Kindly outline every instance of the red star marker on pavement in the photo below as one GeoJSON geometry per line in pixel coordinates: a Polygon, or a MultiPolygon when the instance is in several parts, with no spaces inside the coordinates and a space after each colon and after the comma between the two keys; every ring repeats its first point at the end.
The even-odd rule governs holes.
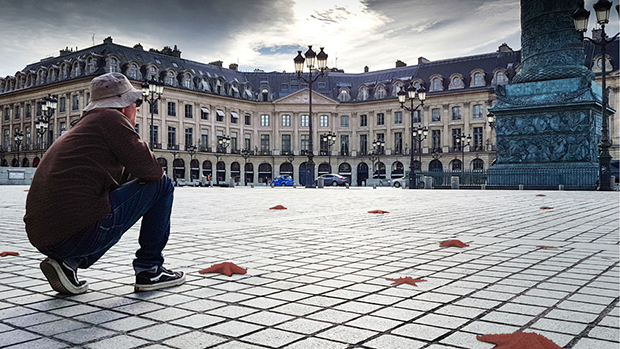
{"type": "Polygon", "coordinates": [[[230,262],[222,262],[224,263],[215,264],[208,268],[199,271],[200,274],[209,273],[220,273],[229,276],[233,274],[247,274],[247,269],[242,268],[230,262]]]}
{"type": "Polygon", "coordinates": [[[378,210],[371,210],[373,211],[368,211],[368,213],[373,213],[382,214],[389,213],[388,211],[378,210]]]}
{"type": "Polygon", "coordinates": [[[469,246],[470,245],[466,244],[459,240],[447,240],[449,241],[444,241],[440,243],[440,247],[458,247],[460,248],[469,246]]]}
{"type": "Polygon", "coordinates": [[[563,349],[547,338],[537,333],[531,333],[517,332],[510,334],[492,334],[477,336],[477,340],[494,344],[498,345],[493,349],[563,349]]]}
{"type": "Polygon", "coordinates": [[[427,280],[419,279],[414,279],[411,277],[405,277],[403,278],[394,279],[386,278],[386,280],[391,281],[393,281],[394,282],[390,285],[401,284],[409,284],[414,286],[418,286],[415,284],[418,282],[423,282],[427,280]]]}
{"type": "Polygon", "coordinates": [[[536,246],[537,248],[548,249],[557,249],[557,247],[549,246],[536,246]]]}
{"type": "Polygon", "coordinates": [[[540,209],[546,210],[551,209],[553,209],[553,207],[543,206],[544,207],[540,207],[540,209]]]}
{"type": "Polygon", "coordinates": [[[271,207],[270,210],[286,210],[287,208],[281,205],[276,205],[278,206],[271,207]]]}
{"type": "Polygon", "coordinates": [[[13,256],[19,256],[19,253],[15,252],[10,252],[7,251],[0,253],[0,257],[13,256]]]}
{"type": "Polygon", "coordinates": [[[538,194],[535,196],[540,197],[544,197],[547,195],[542,194],[538,194]]]}

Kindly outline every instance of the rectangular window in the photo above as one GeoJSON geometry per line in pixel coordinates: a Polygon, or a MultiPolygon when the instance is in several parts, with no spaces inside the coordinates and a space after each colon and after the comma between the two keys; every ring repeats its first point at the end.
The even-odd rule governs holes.
{"type": "Polygon", "coordinates": [[[385,123],[384,114],[382,113],[377,113],[376,115],[377,125],[384,125],[385,123]]]}
{"type": "Polygon", "coordinates": [[[270,150],[270,138],[268,134],[261,134],[260,139],[261,149],[261,153],[264,154],[268,154],[270,150]]]}
{"type": "Polygon", "coordinates": [[[459,128],[455,128],[457,129],[452,129],[452,142],[453,150],[456,151],[461,151],[461,129],[459,128]]]}
{"type": "Polygon", "coordinates": [[[193,145],[193,128],[186,128],[185,131],[185,144],[186,148],[193,145]]]}
{"type": "Polygon", "coordinates": [[[231,148],[231,152],[232,152],[236,153],[238,149],[238,140],[236,134],[231,136],[231,142],[230,146],[231,148]]]}
{"type": "Polygon", "coordinates": [[[20,119],[21,115],[21,108],[20,106],[16,106],[15,109],[14,118],[16,119],[20,119]]]}
{"type": "Polygon", "coordinates": [[[320,127],[329,127],[329,121],[328,115],[320,115],[320,127]]]}
{"type": "Polygon", "coordinates": [[[251,115],[249,114],[245,114],[245,125],[251,125],[251,115]]]}
{"type": "Polygon", "coordinates": [[[398,111],[399,112],[394,112],[394,124],[402,124],[403,122],[403,116],[402,112],[398,111]]]}
{"type": "Polygon", "coordinates": [[[420,110],[416,110],[413,112],[413,116],[412,123],[420,123],[421,121],[421,112],[420,110]]]}
{"type": "Polygon", "coordinates": [[[150,130],[151,130],[149,135],[150,143],[154,144],[158,144],[158,126],[156,125],[151,125],[150,130]]]}
{"type": "Polygon", "coordinates": [[[291,150],[291,135],[285,134],[283,135],[282,136],[282,150],[283,154],[290,154],[291,150]]]}
{"type": "Polygon", "coordinates": [[[367,119],[367,115],[363,115],[365,114],[361,115],[360,116],[360,127],[366,127],[368,126],[367,119]]]}
{"type": "Polygon", "coordinates": [[[431,121],[436,122],[441,121],[441,109],[439,108],[433,108],[431,111],[431,121]]]}
{"type": "Polygon", "coordinates": [[[10,120],[10,110],[9,108],[5,108],[4,115],[4,120],[10,120]]]}
{"type": "Polygon", "coordinates": [[[309,119],[308,115],[301,115],[301,127],[308,127],[309,125],[309,119]]]}
{"type": "Polygon", "coordinates": [[[176,146],[176,128],[171,126],[169,126],[168,129],[168,147],[169,149],[176,146]]]}
{"type": "Polygon", "coordinates": [[[168,102],[168,115],[171,116],[176,116],[176,103],[174,102],[168,102]]]}
{"type": "MultiPolygon", "coordinates": [[[[385,135],[382,133],[377,133],[376,136],[376,140],[379,142],[384,143],[385,141],[385,135]]],[[[384,150],[385,150],[384,146],[379,146],[377,149],[377,150],[379,153],[380,154],[384,154],[384,150]]]]}
{"type": "Polygon", "coordinates": [[[348,128],[349,126],[349,116],[343,115],[340,119],[340,126],[348,128]]]}
{"type": "Polygon", "coordinates": [[[282,126],[285,127],[290,127],[291,125],[291,116],[289,115],[282,115],[282,126]]]}
{"type": "Polygon", "coordinates": [[[441,130],[432,130],[432,151],[437,152],[442,152],[441,141],[441,130]]]}
{"type": "Polygon", "coordinates": [[[473,106],[473,118],[475,119],[479,119],[483,117],[483,109],[481,104],[477,104],[473,106]]]}
{"type": "Polygon", "coordinates": [[[60,130],[60,135],[64,135],[62,134],[66,133],[66,123],[64,122],[60,122],[59,128],[60,130]]]}
{"type": "Polygon", "coordinates": [[[261,126],[269,126],[269,116],[268,114],[265,114],[261,115],[261,126]]]}
{"type": "Polygon", "coordinates": [[[363,134],[364,135],[360,135],[360,155],[367,155],[368,153],[368,140],[367,135],[363,134]]]}
{"type": "Polygon", "coordinates": [[[343,156],[348,156],[349,154],[349,135],[341,135],[340,140],[340,155],[343,156]]]}
{"type": "Polygon", "coordinates": [[[235,112],[231,112],[231,118],[230,120],[231,124],[236,124],[238,123],[239,115],[235,112]]]}
{"type": "Polygon", "coordinates": [[[244,149],[250,150],[251,148],[251,138],[250,138],[246,135],[247,138],[244,139],[244,147],[245,147],[244,149]]]}
{"type": "Polygon", "coordinates": [[[185,118],[193,118],[193,105],[189,104],[185,104],[185,118]]]}
{"type": "Polygon", "coordinates": [[[139,124],[136,123],[134,126],[134,130],[137,131],[135,132],[139,134],[140,133],[139,128],[139,124]]]}
{"type": "Polygon", "coordinates": [[[309,148],[309,135],[305,134],[302,134],[300,140],[301,140],[300,147],[301,151],[303,154],[307,153],[307,152],[309,148]]]}
{"type": "Polygon", "coordinates": [[[79,95],[73,95],[72,98],[72,110],[79,110],[79,95]]]}
{"type": "Polygon", "coordinates": [[[483,139],[482,141],[483,133],[483,128],[481,127],[474,127],[473,132],[473,142],[472,147],[473,145],[473,150],[479,151],[483,150],[483,139]]]}
{"type": "Polygon", "coordinates": [[[223,111],[219,109],[216,112],[216,121],[218,122],[222,122],[224,121],[224,117],[225,115],[223,111]]]}
{"type": "MultiPolygon", "coordinates": [[[[43,103],[41,102],[37,102],[36,111],[36,116],[41,116],[42,114],[43,103]]],[[[64,112],[64,109],[63,110],[64,112]]]]}
{"type": "Polygon", "coordinates": [[[208,148],[209,144],[208,139],[209,139],[208,134],[201,134],[201,140],[200,138],[201,146],[200,144],[201,151],[206,151],[208,148]]]}
{"type": "Polygon", "coordinates": [[[153,103],[152,108],[152,113],[156,115],[157,113],[158,115],[158,107],[159,101],[157,101],[153,103]]]}
{"type": "MultiPolygon", "coordinates": [[[[60,112],[66,112],[66,97],[61,97],[60,96],[58,105],[59,111],[60,112]]],[[[37,110],[37,115],[41,115],[38,112],[37,110]]],[[[38,107],[39,108],[40,104],[38,107]]]]}
{"type": "Polygon", "coordinates": [[[457,106],[453,107],[452,108],[452,120],[461,120],[461,107],[457,106]]]}
{"type": "Polygon", "coordinates": [[[209,114],[208,109],[204,108],[201,108],[201,120],[208,120],[208,118],[209,114]]]}
{"type": "Polygon", "coordinates": [[[31,104],[26,104],[25,113],[25,117],[27,118],[31,117],[31,104]]]}
{"type": "Polygon", "coordinates": [[[397,132],[395,133],[394,134],[394,153],[397,154],[402,154],[403,152],[403,141],[402,134],[401,132],[397,132]]]}

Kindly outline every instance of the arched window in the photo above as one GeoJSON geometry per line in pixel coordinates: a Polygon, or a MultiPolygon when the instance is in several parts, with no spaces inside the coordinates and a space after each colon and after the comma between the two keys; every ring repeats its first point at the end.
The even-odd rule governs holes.
{"type": "Polygon", "coordinates": [[[161,157],[157,159],[157,160],[162,168],[163,168],[165,174],[166,173],[167,175],[167,160],[164,158],[161,157]]]}
{"type": "Polygon", "coordinates": [[[190,177],[192,180],[195,179],[199,179],[200,168],[199,167],[199,161],[196,159],[192,159],[190,162],[190,177]]]}
{"type": "Polygon", "coordinates": [[[341,102],[343,102],[350,101],[350,95],[348,90],[346,89],[341,89],[338,97],[341,102]]]}
{"type": "Polygon", "coordinates": [[[75,62],[73,68],[73,76],[76,77],[81,75],[82,74],[79,62],[75,62]]]}
{"type": "Polygon", "coordinates": [[[207,178],[207,180],[211,180],[212,170],[212,165],[211,161],[207,160],[203,162],[202,166],[203,172],[203,176],[207,178]]]}
{"type": "Polygon", "coordinates": [[[505,73],[501,71],[498,71],[496,74],[496,84],[502,84],[506,83],[507,79],[505,73]]]}
{"type": "Polygon", "coordinates": [[[150,65],[149,70],[148,80],[150,80],[154,79],[157,75],[157,71],[156,67],[150,65]]]}
{"type": "Polygon", "coordinates": [[[224,162],[223,161],[219,161],[216,165],[217,173],[216,172],[218,184],[219,182],[220,181],[225,181],[226,177],[226,167],[224,162]]]}
{"type": "Polygon", "coordinates": [[[374,98],[377,99],[382,99],[386,97],[386,91],[384,86],[378,86],[375,92],[374,98]]]}
{"type": "Polygon", "coordinates": [[[440,160],[436,159],[433,159],[429,164],[429,171],[434,172],[443,172],[443,165],[440,160]]]}
{"type": "Polygon", "coordinates": [[[114,58],[110,58],[109,61],[109,71],[110,73],[115,72],[117,72],[117,60],[114,58]]]}
{"type": "Polygon", "coordinates": [[[484,161],[481,159],[474,159],[472,163],[472,164],[473,171],[479,172],[483,171],[484,165],[484,161]]]}
{"type": "Polygon", "coordinates": [[[462,164],[461,160],[456,159],[451,162],[451,170],[454,171],[463,171],[462,164]]]}
{"type": "Polygon", "coordinates": [[[129,78],[134,79],[134,80],[138,79],[138,69],[137,65],[133,64],[131,64],[128,72],[129,78]]]}
{"type": "Polygon", "coordinates": [[[286,162],[280,165],[279,173],[282,175],[287,175],[293,177],[293,166],[290,162],[286,162]]]}
{"type": "Polygon", "coordinates": [[[254,181],[254,177],[253,164],[251,163],[246,163],[244,166],[244,170],[245,174],[244,175],[246,185],[249,181],[249,183],[253,183],[254,181]]]}
{"type": "Polygon", "coordinates": [[[173,160],[173,173],[174,179],[179,178],[185,179],[185,164],[183,159],[178,158],[173,160]]]}
{"type": "Polygon", "coordinates": [[[87,61],[87,73],[90,74],[94,73],[96,69],[96,61],[91,56],[87,61]]]}
{"type": "Polygon", "coordinates": [[[235,161],[236,162],[231,163],[230,168],[231,177],[233,178],[235,182],[239,182],[240,180],[240,165],[239,163],[235,161]]]}
{"type": "Polygon", "coordinates": [[[398,161],[397,161],[392,164],[392,178],[399,178],[404,177],[404,166],[402,162],[398,161]]]}
{"type": "Polygon", "coordinates": [[[327,163],[321,163],[318,167],[318,175],[326,174],[331,173],[331,166],[327,163]]]}
{"type": "Polygon", "coordinates": [[[167,75],[166,83],[169,85],[174,86],[174,80],[175,76],[174,72],[170,71],[169,71],[167,75]]]}
{"type": "Polygon", "coordinates": [[[478,72],[474,74],[474,86],[483,86],[483,77],[481,73],[478,72]]]}
{"type": "Polygon", "coordinates": [[[260,164],[258,169],[259,179],[259,183],[268,183],[272,178],[272,168],[270,164],[266,163],[261,163],[263,164],[260,164]]]}
{"type": "Polygon", "coordinates": [[[359,98],[357,99],[364,101],[368,99],[368,88],[366,87],[361,87],[359,91],[359,98]]]}
{"type": "Polygon", "coordinates": [[[184,82],[183,83],[185,88],[191,88],[191,76],[188,72],[187,74],[185,74],[184,82]]]}

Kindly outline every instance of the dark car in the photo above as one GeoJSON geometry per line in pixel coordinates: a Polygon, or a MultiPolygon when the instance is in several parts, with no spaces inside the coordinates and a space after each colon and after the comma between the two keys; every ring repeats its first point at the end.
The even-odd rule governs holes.
{"type": "Polygon", "coordinates": [[[285,175],[279,175],[274,179],[270,182],[275,186],[293,186],[294,182],[291,176],[285,175]]]}
{"type": "Polygon", "coordinates": [[[344,186],[349,183],[348,177],[344,177],[337,174],[324,174],[315,179],[315,186],[318,182],[318,178],[323,178],[325,187],[326,186],[344,186]]]}

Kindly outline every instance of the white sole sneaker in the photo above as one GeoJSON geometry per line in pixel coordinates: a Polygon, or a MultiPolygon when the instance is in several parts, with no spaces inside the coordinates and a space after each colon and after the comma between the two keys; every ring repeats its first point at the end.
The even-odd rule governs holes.
{"type": "Polygon", "coordinates": [[[88,282],[83,282],[79,287],[73,284],[66,275],[59,263],[55,260],[47,257],[40,265],[41,270],[54,290],[63,294],[75,295],[83,293],[88,290],[88,282]]]}

